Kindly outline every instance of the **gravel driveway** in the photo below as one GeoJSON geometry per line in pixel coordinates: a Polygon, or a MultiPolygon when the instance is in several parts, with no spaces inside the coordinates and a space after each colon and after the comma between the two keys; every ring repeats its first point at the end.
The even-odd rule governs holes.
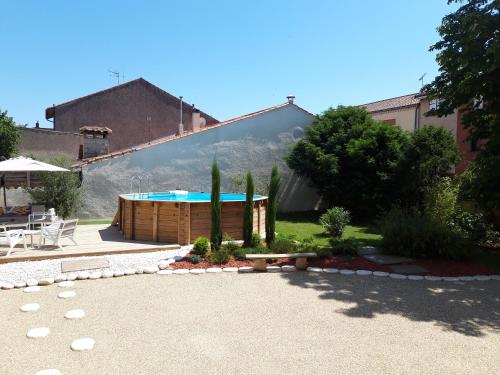
{"type": "Polygon", "coordinates": [[[63,300],[56,297],[62,289],[55,285],[44,287],[38,293],[25,293],[21,290],[0,291],[0,347],[2,351],[1,374],[33,374],[40,369],[57,368],[64,374],[172,374],[191,373],[214,374],[451,374],[495,373],[499,369],[500,347],[500,281],[450,282],[412,281],[298,272],[274,274],[141,275],[92,281],[77,281],[73,289],[77,292],[75,298],[63,300]],[[93,351],[75,352],[70,349],[71,342],[81,337],[92,337],[96,343],[93,351]],[[25,334],[30,328],[47,326],[52,331],[47,338],[27,339],[25,334]],[[86,316],[79,320],[64,320],[64,313],[72,309],[84,309],[86,316]],[[19,311],[20,305],[37,301],[41,306],[38,312],[24,313],[19,311]]]}

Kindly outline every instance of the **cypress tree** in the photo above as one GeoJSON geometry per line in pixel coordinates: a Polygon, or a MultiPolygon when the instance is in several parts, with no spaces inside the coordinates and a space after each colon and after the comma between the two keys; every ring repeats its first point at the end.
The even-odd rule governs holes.
{"type": "Polygon", "coordinates": [[[266,242],[269,246],[272,243],[275,237],[275,225],[278,202],[277,197],[280,186],[280,176],[278,170],[275,165],[272,169],[271,177],[269,186],[268,199],[268,204],[266,212],[266,242]]]}
{"type": "Polygon", "coordinates": [[[220,172],[216,161],[214,159],[212,166],[211,174],[212,174],[211,206],[211,240],[212,248],[215,250],[219,249],[222,242],[221,214],[220,187],[220,172]]]}
{"type": "Polygon", "coordinates": [[[246,178],[246,200],[244,210],[243,233],[244,247],[248,247],[251,246],[253,229],[253,213],[254,203],[253,199],[254,191],[253,179],[251,174],[252,173],[248,172],[246,178]]]}

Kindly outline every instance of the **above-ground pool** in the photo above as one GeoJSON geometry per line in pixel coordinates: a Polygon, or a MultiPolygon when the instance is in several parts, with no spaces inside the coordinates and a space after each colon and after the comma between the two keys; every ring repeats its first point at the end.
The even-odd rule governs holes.
{"type": "MultiPolygon", "coordinates": [[[[210,238],[211,224],[210,193],[200,192],[175,191],[171,192],[162,192],[135,194],[125,194],[119,196],[118,216],[119,228],[126,239],[177,243],[183,245],[192,243],[200,236],[210,238]]],[[[238,240],[242,239],[243,214],[245,199],[245,194],[221,193],[222,209],[222,233],[238,240]]],[[[267,197],[254,194],[253,231],[265,237],[265,216],[267,204],[267,197]]]]}

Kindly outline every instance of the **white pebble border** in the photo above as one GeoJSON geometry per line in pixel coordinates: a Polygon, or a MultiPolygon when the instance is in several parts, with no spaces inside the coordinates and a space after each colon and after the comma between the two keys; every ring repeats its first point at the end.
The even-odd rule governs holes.
{"type": "Polygon", "coordinates": [[[35,375],[62,375],[62,374],[59,370],[55,369],[46,369],[35,372],[35,375]]]}

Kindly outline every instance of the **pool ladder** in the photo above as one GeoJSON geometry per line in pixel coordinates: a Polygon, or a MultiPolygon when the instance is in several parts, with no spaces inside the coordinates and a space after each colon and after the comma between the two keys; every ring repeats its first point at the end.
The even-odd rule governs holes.
{"type": "Polygon", "coordinates": [[[130,194],[134,196],[135,199],[136,195],[137,194],[138,194],[138,199],[145,199],[149,198],[150,190],[151,192],[151,176],[148,174],[136,174],[138,175],[133,175],[130,179],[130,194]],[[136,183],[138,188],[138,193],[134,192],[134,183],[136,183]],[[142,192],[143,181],[145,182],[146,192],[142,192]]]}

